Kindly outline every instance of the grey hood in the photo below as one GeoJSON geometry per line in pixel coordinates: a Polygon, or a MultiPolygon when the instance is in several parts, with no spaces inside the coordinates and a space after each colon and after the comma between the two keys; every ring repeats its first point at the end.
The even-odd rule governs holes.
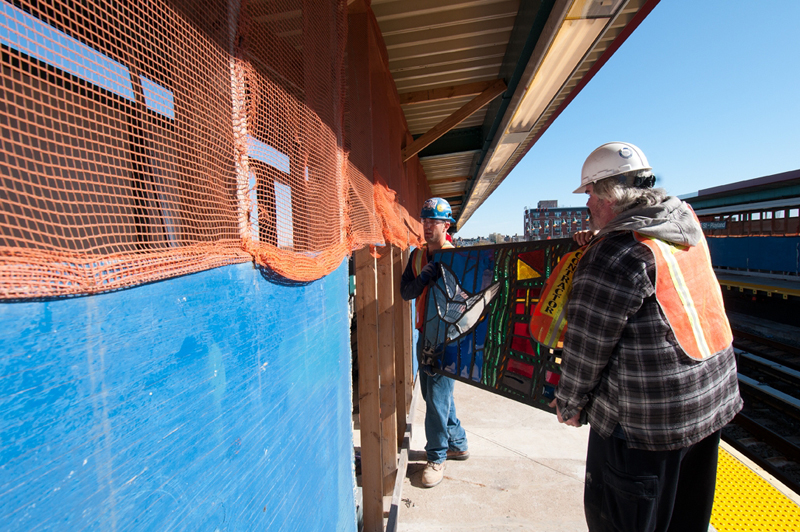
{"type": "Polygon", "coordinates": [[[619,214],[605,227],[598,232],[597,236],[616,231],[632,231],[684,246],[695,246],[700,242],[703,236],[702,229],[688,204],[675,197],[667,197],[663,202],[655,206],[635,207],[619,214]]]}

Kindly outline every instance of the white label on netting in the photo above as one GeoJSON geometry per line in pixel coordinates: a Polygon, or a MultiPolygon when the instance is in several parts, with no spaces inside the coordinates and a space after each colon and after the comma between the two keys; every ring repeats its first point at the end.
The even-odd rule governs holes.
{"type": "Polygon", "coordinates": [[[4,2],[0,2],[0,42],[28,55],[128,99],[134,101],[135,99],[129,71],[127,67],[96,51],[77,40],[29,15],[21,10],[4,2]]]}

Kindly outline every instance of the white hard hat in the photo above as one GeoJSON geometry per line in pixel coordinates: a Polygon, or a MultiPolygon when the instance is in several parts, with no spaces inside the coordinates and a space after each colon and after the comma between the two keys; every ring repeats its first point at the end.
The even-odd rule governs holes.
{"type": "Polygon", "coordinates": [[[633,144],[622,142],[611,142],[603,145],[594,150],[587,158],[583,165],[581,175],[581,185],[573,193],[584,193],[587,185],[591,184],[606,178],[625,173],[642,170],[652,170],[643,152],[633,144]]]}

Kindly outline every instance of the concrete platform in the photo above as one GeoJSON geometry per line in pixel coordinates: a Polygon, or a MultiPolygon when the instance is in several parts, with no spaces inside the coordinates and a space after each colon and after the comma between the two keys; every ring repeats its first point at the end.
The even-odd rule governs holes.
{"type": "Polygon", "coordinates": [[[458,416],[467,433],[471,457],[464,462],[447,461],[443,483],[433,488],[422,488],[421,473],[426,463],[424,425],[425,405],[421,398],[417,402],[406,477],[403,483],[397,530],[402,531],[536,531],[587,532],[582,500],[586,449],[589,432],[588,425],[577,429],[559,424],[553,415],[456,381],[455,399],[458,416]]]}

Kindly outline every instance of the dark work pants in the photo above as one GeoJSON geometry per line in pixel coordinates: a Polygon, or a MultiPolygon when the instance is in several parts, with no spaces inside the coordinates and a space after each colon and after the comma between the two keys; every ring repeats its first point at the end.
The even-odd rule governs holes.
{"type": "Polygon", "coordinates": [[[648,451],[628,448],[624,440],[616,437],[603,438],[591,429],[588,444],[584,501],[587,522],[590,532],[707,532],[714,499],[720,430],[691,446],[673,451],[648,451]]]}

